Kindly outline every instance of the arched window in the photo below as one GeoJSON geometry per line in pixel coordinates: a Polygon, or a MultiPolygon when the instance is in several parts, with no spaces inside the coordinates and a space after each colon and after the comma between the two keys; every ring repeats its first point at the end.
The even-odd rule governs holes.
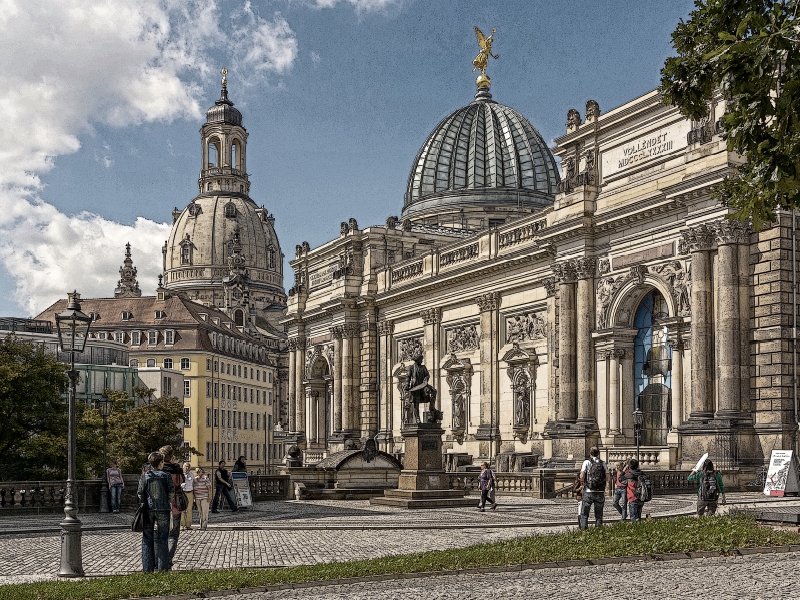
{"type": "Polygon", "coordinates": [[[671,416],[671,351],[667,344],[667,328],[660,324],[662,320],[669,316],[666,301],[658,290],[652,290],[642,300],[636,313],[634,325],[638,330],[634,345],[634,367],[636,402],[635,408],[642,411],[644,418],[642,429],[642,444],[648,446],[658,446],[667,444],[667,434],[672,427],[671,416]]]}
{"type": "Polygon", "coordinates": [[[238,141],[233,141],[231,148],[231,167],[235,169],[239,169],[239,161],[238,163],[239,155],[239,145],[238,141]]]}
{"type": "Polygon", "coordinates": [[[274,270],[275,268],[275,251],[273,248],[269,248],[268,251],[268,268],[274,270]]]}
{"type": "Polygon", "coordinates": [[[243,326],[244,324],[244,312],[239,309],[234,312],[234,319],[236,326],[243,326]]]}
{"type": "Polygon", "coordinates": [[[213,189],[213,185],[210,181],[207,185],[207,191],[212,191],[213,189]]]}
{"type": "Polygon", "coordinates": [[[219,144],[217,140],[212,140],[208,142],[208,168],[214,168],[219,166],[219,144]]]}
{"type": "Polygon", "coordinates": [[[225,207],[225,217],[228,218],[236,218],[237,214],[236,206],[231,202],[229,202],[225,207]]]}

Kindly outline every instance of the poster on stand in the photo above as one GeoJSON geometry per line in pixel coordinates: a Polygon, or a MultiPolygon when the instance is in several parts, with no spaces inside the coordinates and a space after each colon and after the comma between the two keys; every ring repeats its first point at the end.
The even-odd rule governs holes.
{"type": "Polygon", "coordinates": [[[798,479],[796,458],[793,451],[789,450],[773,450],[771,456],[764,489],[764,494],[768,496],[783,496],[788,493],[792,493],[797,494],[800,490],[800,481],[798,479]]]}
{"type": "Polygon", "coordinates": [[[236,496],[237,506],[240,508],[247,508],[252,507],[252,500],[247,473],[241,472],[232,472],[233,484],[236,496]]]}

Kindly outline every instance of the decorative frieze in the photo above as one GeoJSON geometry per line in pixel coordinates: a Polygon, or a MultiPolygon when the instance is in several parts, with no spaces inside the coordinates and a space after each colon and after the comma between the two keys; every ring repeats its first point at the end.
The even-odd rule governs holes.
{"type": "Polygon", "coordinates": [[[547,325],[546,314],[543,312],[530,312],[522,315],[517,315],[506,320],[506,343],[520,343],[531,340],[545,339],[547,336],[547,325]]]}
{"type": "Polygon", "coordinates": [[[491,310],[498,310],[500,303],[500,296],[499,292],[489,292],[476,297],[475,301],[478,305],[480,311],[483,312],[491,310]]]}
{"type": "Polygon", "coordinates": [[[446,342],[447,346],[446,351],[451,354],[457,352],[469,352],[477,350],[479,346],[479,337],[476,325],[459,326],[446,332],[446,342]]]}
{"type": "Polygon", "coordinates": [[[478,257],[479,250],[479,246],[477,242],[466,246],[441,253],[439,260],[439,264],[440,268],[446,267],[457,263],[474,259],[478,257]]]}
{"type": "Polygon", "coordinates": [[[414,357],[423,353],[422,335],[417,337],[405,338],[397,341],[397,362],[403,362],[413,360],[414,357]]]}
{"type": "Polygon", "coordinates": [[[735,220],[722,219],[714,224],[714,235],[718,246],[725,245],[745,243],[749,241],[749,226],[741,221],[735,220]]]}

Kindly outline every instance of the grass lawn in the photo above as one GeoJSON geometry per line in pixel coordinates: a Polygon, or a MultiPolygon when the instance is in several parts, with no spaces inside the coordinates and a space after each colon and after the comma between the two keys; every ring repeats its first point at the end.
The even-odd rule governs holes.
{"type": "Polygon", "coordinates": [[[219,590],[373,575],[396,574],[569,560],[694,551],[717,551],[722,555],[738,548],[800,544],[800,534],[763,528],[745,515],[699,519],[684,517],[670,519],[643,521],[635,525],[621,523],[596,529],[547,535],[536,535],[503,542],[442,551],[434,551],[351,562],[323,564],[288,568],[203,571],[179,571],[170,573],[121,575],[80,581],[63,581],[16,585],[0,586],[0,599],[106,600],[219,590]]]}

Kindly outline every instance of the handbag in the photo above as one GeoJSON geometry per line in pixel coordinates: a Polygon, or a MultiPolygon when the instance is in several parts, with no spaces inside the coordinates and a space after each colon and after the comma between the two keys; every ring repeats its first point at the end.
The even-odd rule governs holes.
{"type": "Polygon", "coordinates": [[[134,514],[131,524],[131,531],[138,533],[142,533],[144,529],[144,522],[147,510],[148,509],[144,501],[138,505],[137,509],[134,514]]]}
{"type": "Polygon", "coordinates": [[[176,509],[180,512],[187,510],[188,506],[188,498],[184,490],[180,488],[176,488],[174,497],[176,509]]]}

